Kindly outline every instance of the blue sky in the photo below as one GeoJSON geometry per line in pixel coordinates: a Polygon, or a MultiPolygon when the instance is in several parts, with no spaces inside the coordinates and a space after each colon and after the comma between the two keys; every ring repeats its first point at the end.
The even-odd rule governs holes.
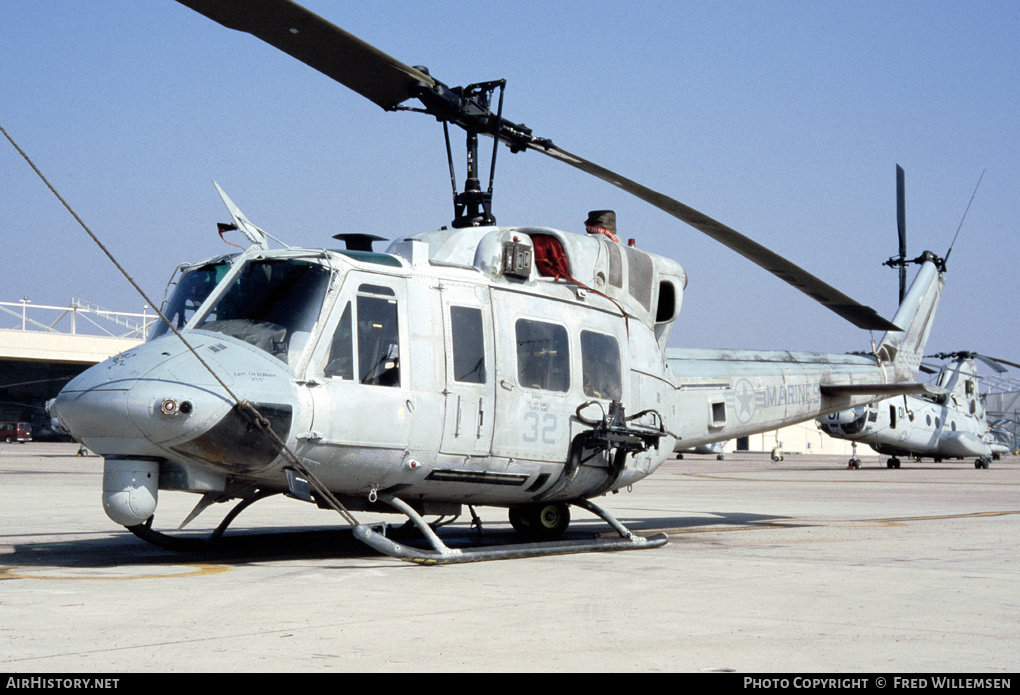
{"type": "MultiPolygon", "coordinates": [[[[1020,4],[1013,2],[729,2],[408,1],[368,3],[309,0],[304,5],[404,62],[424,66],[450,86],[506,77],[505,114],[566,149],[679,199],[759,241],[888,317],[895,313],[897,274],[880,264],[896,252],[895,165],[905,167],[909,252],[946,252],[981,174],[985,173],[950,259],[948,282],[928,351],[972,350],[1018,361],[1020,174],[1020,4]]],[[[228,30],[171,0],[0,0],[0,121],[151,297],[160,298],[175,265],[227,252],[214,224],[229,219],[210,181],[217,180],[253,222],[293,245],[326,246],[337,232],[362,231],[393,238],[446,225],[453,215],[442,128],[428,116],[387,112],[253,37],[228,30]]],[[[690,278],[673,346],[842,351],[866,349],[872,337],[681,222],[609,186],[536,153],[513,154],[499,153],[494,210],[500,224],[536,224],[580,232],[588,209],[615,208],[622,236],[683,263],[690,278]]],[[[0,300],[62,305],[75,296],[115,310],[139,311],[143,303],[6,141],[0,141],[0,300]]]]}

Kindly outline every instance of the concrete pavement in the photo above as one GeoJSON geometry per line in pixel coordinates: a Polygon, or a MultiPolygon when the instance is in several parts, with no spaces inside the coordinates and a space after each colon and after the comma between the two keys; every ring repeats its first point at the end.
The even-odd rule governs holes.
{"type": "MultiPolygon", "coordinates": [[[[273,497],[243,512],[225,536],[229,541],[220,552],[180,555],[148,545],[109,521],[101,509],[102,459],[74,457],[74,444],[0,445],[0,670],[11,673],[272,672],[632,671],[774,673],[982,673],[1006,676],[1020,667],[1020,593],[1016,587],[1020,538],[1020,459],[1009,458],[977,471],[971,462],[909,463],[890,471],[878,456],[865,456],[862,470],[847,470],[843,458],[789,455],[777,464],[764,454],[693,457],[670,463],[632,490],[599,501],[637,533],[667,532],[671,542],[659,549],[424,567],[380,556],[354,540],[337,515],[297,501],[273,497]]],[[[198,497],[162,492],[157,517],[181,521],[198,497]]],[[[504,509],[479,508],[485,531],[495,542],[511,538],[504,509]]],[[[613,533],[604,522],[575,507],[570,534],[613,533]]],[[[450,543],[474,538],[466,515],[440,533],[450,543]]]]}

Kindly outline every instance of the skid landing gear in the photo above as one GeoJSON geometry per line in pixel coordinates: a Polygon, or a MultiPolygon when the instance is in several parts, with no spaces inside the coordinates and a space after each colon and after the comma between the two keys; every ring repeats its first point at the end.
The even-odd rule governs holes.
{"type": "MultiPolygon", "coordinates": [[[[150,517],[145,523],[126,528],[139,538],[159,547],[177,552],[209,550],[215,547],[216,543],[221,537],[229,525],[242,511],[255,502],[279,493],[273,492],[260,491],[241,500],[226,516],[215,530],[205,537],[171,535],[157,531],[152,528],[154,517],[150,517]]],[[[201,510],[198,506],[192,516],[201,510]]]]}
{"type": "MultiPolygon", "coordinates": [[[[666,544],[668,537],[662,533],[649,537],[636,536],[607,512],[588,500],[581,500],[571,503],[586,509],[609,523],[621,538],[535,542],[520,544],[466,549],[448,548],[419,514],[403,501],[388,494],[381,494],[377,497],[408,517],[427,539],[432,547],[426,550],[408,546],[392,540],[384,535],[385,529],[378,530],[362,523],[354,527],[354,536],[379,552],[403,560],[427,565],[460,563],[588,552],[629,550],[659,547],[666,544]]],[[[546,526],[548,532],[564,523],[560,514],[568,508],[566,504],[558,505],[537,505],[535,511],[528,507],[517,520],[525,519],[539,526],[546,526]]]]}

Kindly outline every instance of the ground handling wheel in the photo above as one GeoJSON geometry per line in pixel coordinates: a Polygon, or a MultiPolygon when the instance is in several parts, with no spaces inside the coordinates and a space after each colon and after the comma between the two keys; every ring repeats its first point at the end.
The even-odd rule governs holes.
{"type": "Polygon", "coordinates": [[[565,503],[544,503],[511,507],[508,514],[511,525],[519,533],[530,539],[537,540],[549,540],[560,536],[565,532],[570,522],[569,506],[565,503]]]}

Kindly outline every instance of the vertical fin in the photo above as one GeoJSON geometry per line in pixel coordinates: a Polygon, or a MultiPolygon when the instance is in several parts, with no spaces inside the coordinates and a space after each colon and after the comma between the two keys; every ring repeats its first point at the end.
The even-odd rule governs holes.
{"type": "Polygon", "coordinates": [[[916,375],[929,337],[935,313],[945,281],[940,269],[939,258],[927,251],[923,256],[924,261],[892,321],[903,330],[886,332],[875,354],[881,362],[893,365],[898,373],[916,375]]]}

